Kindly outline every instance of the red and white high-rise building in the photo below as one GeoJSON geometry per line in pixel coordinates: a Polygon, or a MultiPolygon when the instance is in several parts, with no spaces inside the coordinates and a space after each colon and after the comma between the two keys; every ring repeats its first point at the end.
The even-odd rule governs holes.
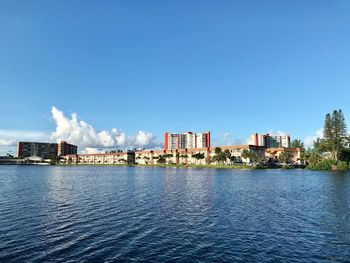
{"type": "Polygon", "coordinates": [[[210,132],[208,131],[209,132],[199,133],[188,132],[184,133],[170,133],[166,132],[164,138],[164,147],[166,150],[175,149],[183,149],[188,148],[186,149],[199,148],[206,148],[210,147],[210,132]]]}

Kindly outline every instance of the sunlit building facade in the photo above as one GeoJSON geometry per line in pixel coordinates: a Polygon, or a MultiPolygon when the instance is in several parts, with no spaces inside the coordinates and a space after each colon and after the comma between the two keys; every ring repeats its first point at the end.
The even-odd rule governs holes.
{"type": "Polygon", "coordinates": [[[255,133],[247,139],[247,144],[249,145],[260,146],[269,148],[280,147],[286,148],[290,148],[290,144],[291,140],[289,135],[277,135],[261,134],[255,133]]]}
{"type": "Polygon", "coordinates": [[[31,142],[18,142],[17,149],[17,156],[20,158],[25,158],[35,156],[40,157],[46,159],[50,159],[55,158],[58,156],[63,156],[71,154],[77,154],[77,146],[72,144],[70,144],[64,141],[59,142],[61,143],[53,143],[31,142]]]}
{"type": "Polygon", "coordinates": [[[209,132],[199,133],[188,132],[184,133],[170,133],[166,132],[164,138],[164,149],[168,150],[175,149],[179,149],[202,148],[206,148],[210,147],[210,132],[208,131],[209,132]]]}

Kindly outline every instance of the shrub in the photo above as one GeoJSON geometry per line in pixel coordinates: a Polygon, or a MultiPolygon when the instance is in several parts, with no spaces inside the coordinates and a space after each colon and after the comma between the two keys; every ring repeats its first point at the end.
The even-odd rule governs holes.
{"type": "Polygon", "coordinates": [[[318,163],[313,163],[308,166],[308,168],[315,170],[332,170],[332,166],[336,164],[336,162],[334,160],[330,159],[323,159],[317,162],[318,163]]]}
{"type": "Polygon", "coordinates": [[[340,171],[345,171],[349,169],[349,166],[347,162],[343,161],[339,161],[337,164],[337,170],[340,171]]]}

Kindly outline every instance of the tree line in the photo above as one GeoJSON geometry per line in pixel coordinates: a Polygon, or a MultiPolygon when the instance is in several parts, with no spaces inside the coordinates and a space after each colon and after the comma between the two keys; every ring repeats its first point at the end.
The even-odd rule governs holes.
{"type": "Polygon", "coordinates": [[[349,164],[350,160],[350,147],[349,149],[350,137],[347,130],[346,120],[343,113],[341,109],[335,110],[331,113],[326,114],[324,122],[323,137],[318,139],[314,142],[313,149],[308,149],[305,154],[305,159],[307,160],[309,168],[313,169],[326,170],[347,170],[350,168],[349,164]]]}

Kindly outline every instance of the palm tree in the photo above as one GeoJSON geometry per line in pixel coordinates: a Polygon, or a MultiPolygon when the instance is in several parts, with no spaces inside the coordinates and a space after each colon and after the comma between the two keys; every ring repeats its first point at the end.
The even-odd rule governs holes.
{"type": "Polygon", "coordinates": [[[166,164],[166,160],[165,156],[161,155],[159,155],[158,158],[158,163],[164,164],[165,162],[166,164]]]}
{"type": "Polygon", "coordinates": [[[297,139],[295,141],[294,139],[291,143],[291,148],[304,148],[304,144],[301,140],[297,139]]]}
{"type": "Polygon", "coordinates": [[[281,163],[286,164],[290,163],[292,158],[292,154],[289,152],[283,152],[279,155],[278,159],[279,159],[281,163]]]}
{"type": "Polygon", "coordinates": [[[205,154],[200,152],[199,153],[193,154],[192,157],[196,159],[196,164],[198,164],[198,161],[205,158],[205,154]]]}
{"type": "Polygon", "coordinates": [[[184,154],[180,155],[180,157],[181,159],[185,159],[185,164],[187,164],[187,160],[188,156],[187,154],[184,154]]]}
{"type": "Polygon", "coordinates": [[[231,155],[231,154],[230,150],[226,149],[224,152],[224,157],[223,155],[224,159],[224,161],[227,165],[227,159],[230,159],[231,155]]]}
{"type": "MultiPolygon", "coordinates": [[[[205,154],[203,153],[199,153],[198,155],[198,159],[201,160],[205,158],[205,154]]],[[[200,161],[200,163],[201,163],[201,162],[200,161]]]]}
{"type": "Polygon", "coordinates": [[[216,147],[215,150],[215,154],[218,154],[223,151],[222,150],[220,147],[216,147]]]}
{"type": "Polygon", "coordinates": [[[244,149],[242,152],[241,156],[242,158],[247,160],[247,159],[251,157],[251,153],[248,151],[250,150],[244,149]]]}

